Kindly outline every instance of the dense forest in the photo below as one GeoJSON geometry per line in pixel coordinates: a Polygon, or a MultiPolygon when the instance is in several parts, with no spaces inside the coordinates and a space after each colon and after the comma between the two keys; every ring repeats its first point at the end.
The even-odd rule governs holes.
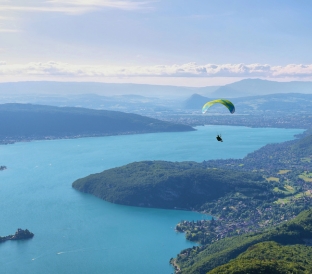
{"type": "Polygon", "coordinates": [[[307,274],[312,273],[312,247],[310,246],[295,244],[297,245],[282,245],[272,241],[267,241],[251,246],[244,252],[235,259],[224,265],[218,267],[207,273],[210,274],[249,274],[256,273],[254,274],[262,273],[281,274],[290,273],[305,273],[307,274]]]}
{"type": "Polygon", "coordinates": [[[161,132],[190,131],[194,130],[192,127],[184,125],[178,125],[170,122],[166,122],[151,118],[135,114],[125,113],[116,111],[96,110],[74,107],[57,107],[40,105],[24,104],[2,104],[0,107],[1,128],[0,137],[0,143],[10,143],[20,141],[39,139],[71,138],[97,136],[128,134],[140,133],[161,132]]]}
{"type": "Polygon", "coordinates": [[[76,180],[73,184],[74,188],[80,191],[92,194],[102,199],[115,203],[127,205],[163,208],[180,208],[191,210],[199,210],[205,203],[210,202],[230,194],[238,193],[249,197],[252,199],[261,199],[265,196],[273,196],[273,191],[270,186],[260,175],[249,172],[233,171],[229,172],[221,169],[207,169],[201,164],[193,162],[142,161],[133,163],[120,167],[111,169],[76,180]]]}

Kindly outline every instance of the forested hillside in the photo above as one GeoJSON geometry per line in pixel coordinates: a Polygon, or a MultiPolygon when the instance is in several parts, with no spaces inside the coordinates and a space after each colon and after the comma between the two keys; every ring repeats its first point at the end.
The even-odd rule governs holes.
{"type": "Polygon", "coordinates": [[[285,274],[285,273],[289,274],[296,273],[308,274],[312,273],[312,247],[298,244],[294,245],[282,245],[272,241],[259,243],[248,248],[247,251],[238,256],[237,258],[224,265],[218,267],[207,273],[210,274],[245,274],[256,273],[285,274]]]}
{"type": "Polygon", "coordinates": [[[194,130],[191,126],[179,125],[135,114],[125,113],[116,111],[94,110],[82,108],[68,107],[56,107],[40,105],[22,104],[2,104],[0,107],[0,118],[1,120],[0,143],[8,143],[18,141],[40,139],[69,138],[112,135],[141,133],[156,132],[190,131],[194,130]]]}
{"type": "Polygon", "coordinates": [[[237,193],[258,200],[269,196],[273,196],[273,192],[268,183],[259,175],[253,173],[234,171],[229,171],[218,169],[207,169],[201,164],[193,162],[184,162],[148,161],[132,163],[121,167],[111,169],[76,180],[73,184],[74,188],[80,191],[92,194],[100,198],[110,202],[127,205],[163,208],[181,208],[190,210],[195,209],[199,210],[201,206],[208,202],[214,201],[231,193],[233,194],[237,193]]]}

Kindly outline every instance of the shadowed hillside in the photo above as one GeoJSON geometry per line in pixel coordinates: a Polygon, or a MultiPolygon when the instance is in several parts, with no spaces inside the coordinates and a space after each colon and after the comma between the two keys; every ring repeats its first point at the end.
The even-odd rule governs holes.
{"type": "Polygon", "coordinates": [[[183,125],[179,125],[135,114],[131,114],[114,111],[94,110],[82,108],[66,107],[57,107],[26,104],[2,104],[0,108],[1,129],[0,134],[0,139],[3,143],[7,143],[22,140],[47,139],[60,138],[71,138],[97,136],[158,132],[193,131],[192,127],[183,125]]]}

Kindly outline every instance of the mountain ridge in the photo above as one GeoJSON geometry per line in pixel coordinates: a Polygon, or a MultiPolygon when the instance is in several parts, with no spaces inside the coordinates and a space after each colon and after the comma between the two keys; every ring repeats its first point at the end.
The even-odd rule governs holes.
{"type": "Polygon", "coordinates": [[[186,131],[191,131],[196,130],[189,126],[176,124],[162,121],[137,114],[125,113],[117,111],[100,110],[72,107],[60,107],[26,104],[4,104],[0,106],[0,119],[3,121],[1,126],[0,139],[4,143],[8,143],[20,140],[29,140],[84,137],[114,135],[141,133],[163,132],[186,131]]]}

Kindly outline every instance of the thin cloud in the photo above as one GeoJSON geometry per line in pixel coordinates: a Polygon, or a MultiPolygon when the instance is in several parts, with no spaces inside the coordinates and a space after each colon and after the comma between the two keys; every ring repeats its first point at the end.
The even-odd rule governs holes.
{"type": "Polygon", "coordinates": [[[0,20],[5,20],[3,21],[10,20],[14,20],[15,18],[14,17],[0,16],[0,20]]]}
{"type": "Polygon", "coordinates": [[[135,10],[148,8],[148,5],[152,2],[148,1],[127,1],[105,0],[51,0],[47,2],[53,4],[54,4],[62,6],[81,6],[89,8],[98,7],[104,7],[128,10],[135,10]]]}
{"type": "Polygon", "coordinates": [[[20,30],[18,29],[12,29],[0,28],[0,33],[13,33],[20,32],[20,30]]]}
{"type": "Polygon", "coordinates": [[[88,12],[99,9],[108,8],[124,10],[132,11],[139,10],[150,10],[152,1],[131,1],[123,0],[125,1],[102,0],[74,0],[49,0],[51,1],[46,1],[40,4],[29,6],[21,6],[12,4],[0,6],[0,12],[18,11],[23,12],[54,12],[72,14],[80,14],[88,12]]]}
{"type": "Polygon", "coordinates": [[[26,64],[8,64],[4,62],[0,62],[0,75],[18,75],[22,76],[33,75],[57,76],[82,77],[170,77],[253,77],[276,78],[294,77],[303,78],[312,77],[312,64],[308,65],[298,64],[291,64],[284,66],[272,66],[268,64],[213,64],[199,65],[195,63],[190,63],[179,65],[136,66],[120,67],[81,65],[77,65],[66,63],[49,61],[51,62],[34,62],[26,64]]]}
{"type": "Polygon", "coordinates": [[[77,14],[85,13],[87,10],[86,8],[76,7],[57,7],[39,6],[41,7],[35,6],[31,7],[21,6],[0,6],[0,12],[18,11],[23,12],[56,12],[60,13],[77,14]]]}

